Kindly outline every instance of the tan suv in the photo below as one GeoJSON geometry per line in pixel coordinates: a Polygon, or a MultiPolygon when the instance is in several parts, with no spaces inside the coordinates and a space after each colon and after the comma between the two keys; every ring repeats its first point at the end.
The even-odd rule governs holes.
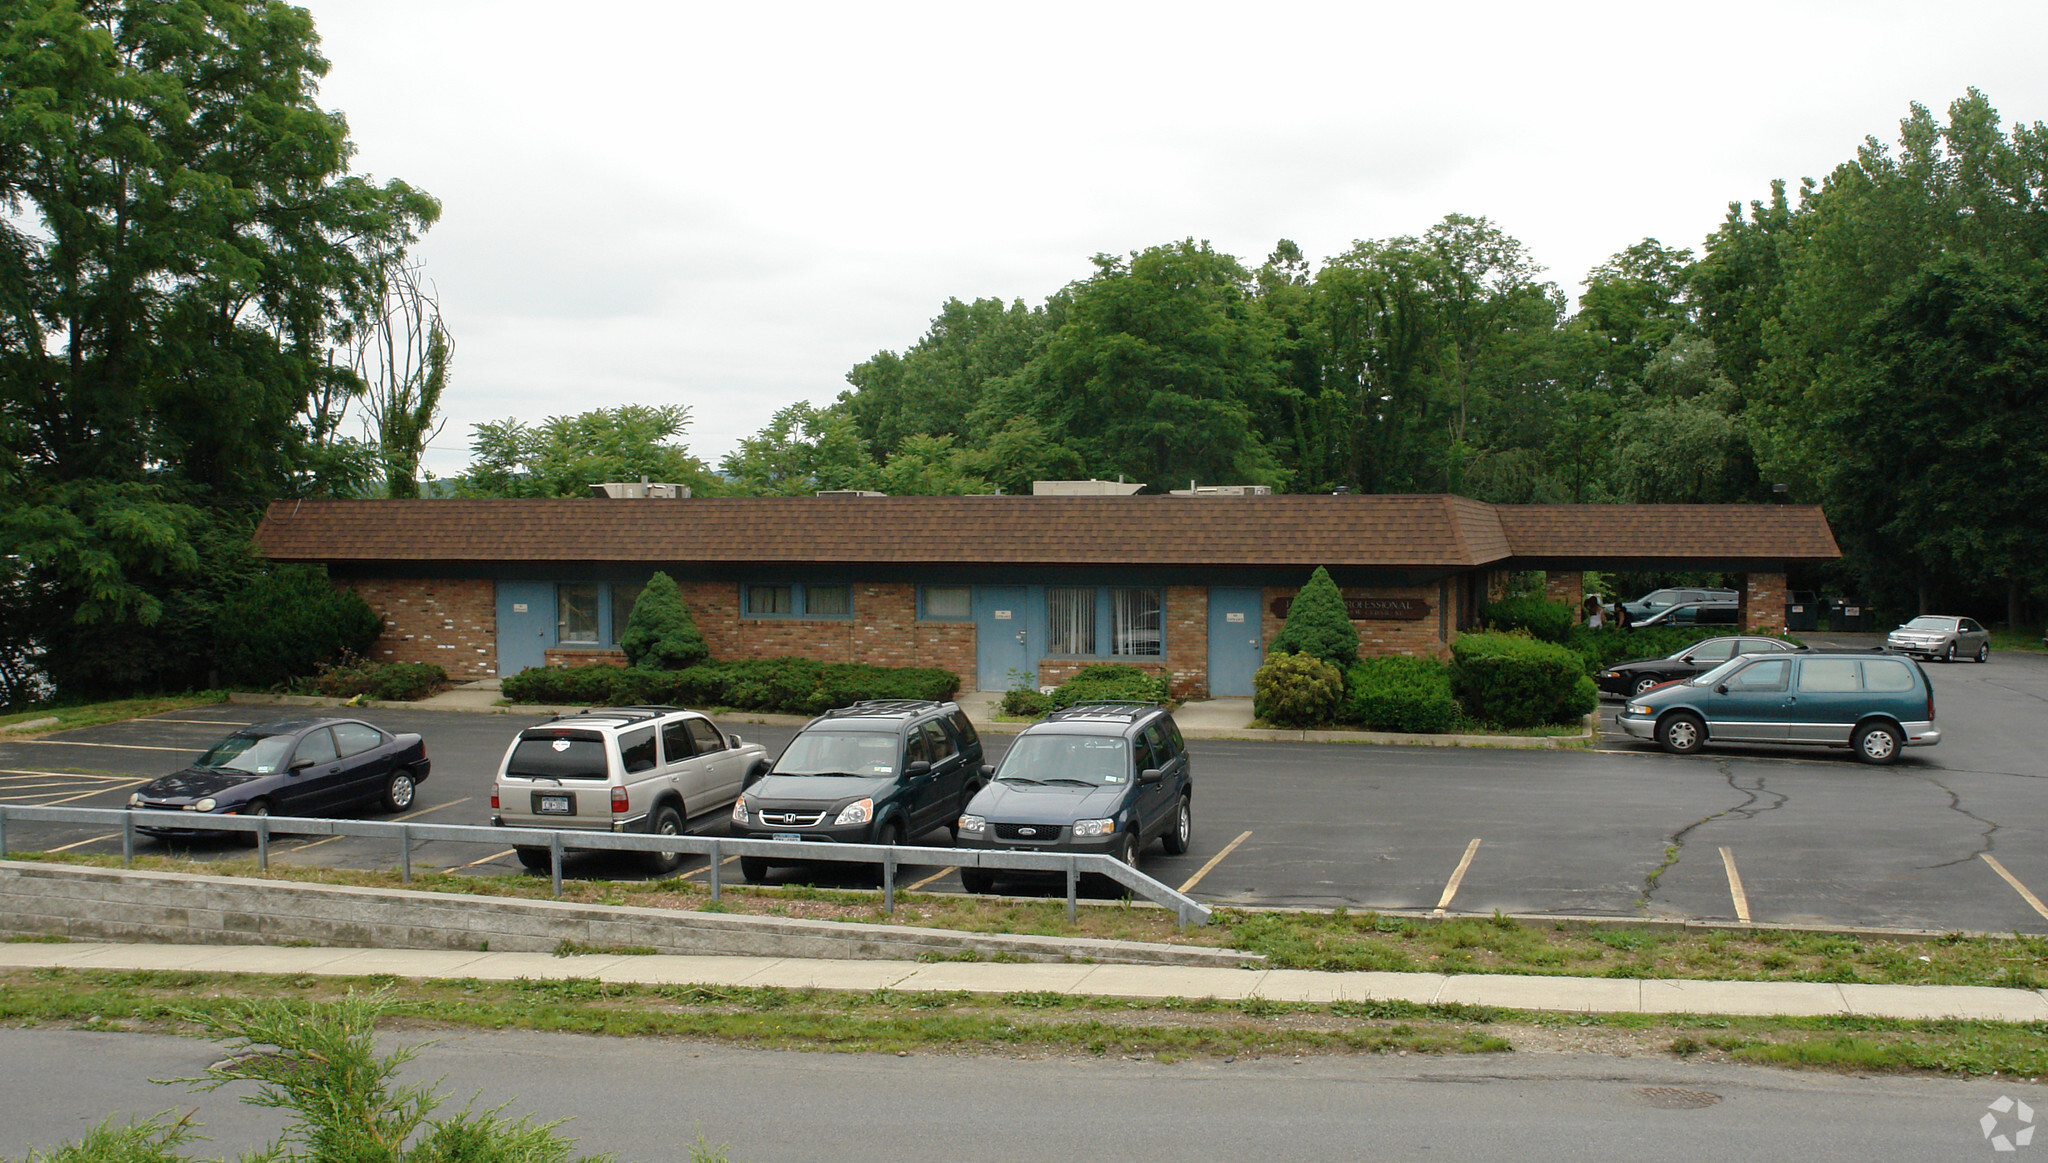
{"type": "MultiPolygon", "coordinates": [[[[672,707],[596,708],[524,729],[508,747],[491,790],[493,827],[682,835],[688,818],[728,806],[770,765],[764,748],[727,734],[701,713],[672,707]]],[[[521,864],[535,870],[551,868],[549,847],[514,844],[521,864]]],[[[681,853],[649,853],[646,862],[654,873],[670,873],[683,862],[681,853]]]]}

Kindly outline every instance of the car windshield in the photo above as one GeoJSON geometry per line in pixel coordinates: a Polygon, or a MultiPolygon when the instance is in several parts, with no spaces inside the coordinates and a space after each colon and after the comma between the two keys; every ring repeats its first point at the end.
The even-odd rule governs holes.
{"type": "Polygon", "coordinates": [[[1906,628],[1936,631],[1946,631],[1954,628],[1954,619],[1934,616],[1920,616],[1912,619],[1906,624],[1906,628]]]}
{"type": "Polygon", "coordinates": [[[1044,733],[1021,736],[1007,753],[995,778],[999,781],[1039,783],[1060,783],[1099,786],[1126,784],[1130,778],[1130,763],[1127,743],[1122,737],[1044,733]]]}
{"type": "Polygon", "coordinates": [[[1691,685],[1707,687],[1716,685],[1746,661],[1742,656],[1737,656],[1717,666],[1696,676],[1689,681],[1691,685]]]}
{"type": "Polygon", "coordinates": [[[821,729],[804,732],[792,741],[773,767],[774,774],[795,775],[888,776],[895,775],[902,748],[895,732],[856,731],[821,729]]]}
{"type": "Polygon", "coordinates": [[[278,771],[291,752],[294,738],[289,735],[273,735],[265,736],[237,733],[226,737],[203,754],[197,761],[196,766],[243,771],[258,774],[268,774],[278,771]]]}

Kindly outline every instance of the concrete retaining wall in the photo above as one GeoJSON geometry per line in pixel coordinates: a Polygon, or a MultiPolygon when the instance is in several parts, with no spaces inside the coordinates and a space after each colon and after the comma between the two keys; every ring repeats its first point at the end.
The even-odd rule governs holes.
{"type": "Polygon", "coordinates": [[[158,872],[0,861],[0,936],[60,935],[76,939],[206,944],[299,943],[336,947],[553,952],[564,941],[597,950],[638,947],[661,953],[857,959],[904,959],[1001,955],[1033,961],[1080,961],[1191,965],[1245,965],[1264,958],[1219,950],[1075,938],[982,934],[920,928],[327,885],[158,872]]]}

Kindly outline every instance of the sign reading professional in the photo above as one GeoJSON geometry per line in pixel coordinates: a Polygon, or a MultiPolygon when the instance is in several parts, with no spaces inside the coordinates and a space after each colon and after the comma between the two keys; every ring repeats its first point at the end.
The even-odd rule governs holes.
{"type": "MultiPolygon", "coordinates": [[[[1426,600],[1417,598],[1360,597],[1347,595],[1343,598],[1350,620],[1417,621],[1429,616],[1433,609],[1426,600]]],[[[1284,619],[1292,602],[1292,598],[1276,598],[1269,604],[1274,616],[1284,619]]]]}

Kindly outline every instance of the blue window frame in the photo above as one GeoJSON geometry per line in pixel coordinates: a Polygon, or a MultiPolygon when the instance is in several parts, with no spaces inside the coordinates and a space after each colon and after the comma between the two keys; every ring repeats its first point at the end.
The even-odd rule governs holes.
{"type": "Polygon", "coordinates": [[[1045,591],[1048,653],[1056,657],[1162,658],[1164,653],[1163,590],[1149,587],[1048,586],[1045,591]]]}
{"type": "Polygon", "coordinates": [[[742,617],[750,619],[799,618],[822,619],[850,619],[854,614],[851,586],[846,584],[818,583],[749,584],[742,586],[742,617]]]}

